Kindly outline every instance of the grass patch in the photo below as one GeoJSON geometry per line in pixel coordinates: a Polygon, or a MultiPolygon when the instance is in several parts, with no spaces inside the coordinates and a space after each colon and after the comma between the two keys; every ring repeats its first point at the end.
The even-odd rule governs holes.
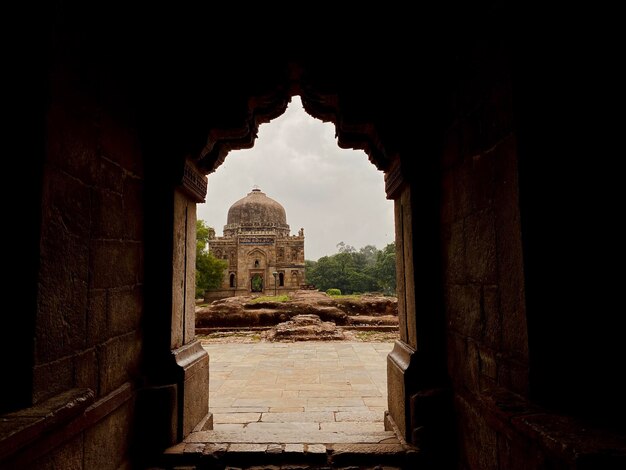
{"type": "Polygon", "coordinates": [[[252,299],[249,303],[271,302],[284,302],[289,301],[289,296],[287,295],[280,295],[278,296],[263,296],[252,299]]]}
{"type": "Polygon", "coordinates": [[[332,295],[331,297],[334,299],[360,299],[362,295],[358,294],[343,294],[341,295],[332,295]]]}
{"type": "Polygon", "coordinates": [[[373,342],[381,341],[379,342],[392,341],[398,339],[399,335],[397,332],[393,332],[377,331],[371,330],[373,331],[357,331],[355,334],[355,338],[360,341],[369,342],[373,342]]]}

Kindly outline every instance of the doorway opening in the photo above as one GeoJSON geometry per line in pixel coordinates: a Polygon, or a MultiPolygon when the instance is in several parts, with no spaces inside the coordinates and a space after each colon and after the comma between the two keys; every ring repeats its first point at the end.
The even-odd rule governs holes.
{"type": "MultiPolygon", "coordinates": [[[[390,320],[384,325],[366,310],[357,311],[358,322],[345,313],[365,295],[371,306],[374,298],[387,298],[389,305],[394,305],[395,283],[394,202],[385,199],[383,175],[368,161],[365,152],[339,149],[334,136],[334,126],[317,121],[306,113],[296,95],[284,114],[261,128],[254,149],[231,152],[222,167],[209,177],[208,205],[198,205],[198,217],[217,232],[224,226],[224,237],[216,237],[216,258],[229,249],[238,255],[230,257],[223,281],[228,297],[216,301],[233,306],[235,297],[248,297],[240,302],[255,320],[246,325],[211,324],[210,293],[199,301],[197,331],[211,359],[209,394],[215,433],[227,433],[231,443],[240,437],[245,443],[252,433],[280,432],[283,444],[309,442],[361,442],[365,432],[374,443],[390,437],[382,424],[387,405],[386,357],[398,336],[398,326],[390,320]],[[285,341],[266,332],[293,320],[287,309],[276,308],[275,321],[264,324],[263,315],[271,318],[275,303],[295,301],[310,311],[321,296],[321,329],[333,322],[338,335],[327,341],[296,341],[287,333],[285,341]],[[266,223],[242,200],[259,197],[259,192],[284,206],[286,229],[280,219],[266,223]],[[235,202],[244,221],[229,218],[235,202]],[[274,239],[273,228],[282,233],[274,239]],[[264,261],[249,257],[253,252],[264,261]]],[[[213,437],[218,443],[225,435],[213,437]]],[[[268,203],[267,213],[275,208],[268,203]]]]}

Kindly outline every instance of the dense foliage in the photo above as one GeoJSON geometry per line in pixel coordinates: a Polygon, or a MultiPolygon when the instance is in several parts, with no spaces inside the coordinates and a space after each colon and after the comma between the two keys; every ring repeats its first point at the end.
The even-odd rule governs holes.
{"type": "Polygon", "coordinates": [[[196,237],[197,241],[196,258],[196,297],[203,297],[205,290],[212,288],[218,288],[222,283],[224,277],[224,273],[228,266],[226,261],[214,257],[208,250],[208,242],[215,234],[215,230],[211,227],[207,226],[203,220],[197,220],[196,225],[196,237]]]}
{"type": "Polygon", "coordinates": [[[373,292],[381,292],[388,295],[395,295],[396,287],[396,274],[395,243],[388,244],[384,249],[379,250],[374,246],[368,245],[358,250],[342,242],[337,245],[339,253],[323,257],[316,261],[307,260],[305,264],[307,284],[314,284],[321,292],[333,288],[339,289],[343,294],[373,292]]]}

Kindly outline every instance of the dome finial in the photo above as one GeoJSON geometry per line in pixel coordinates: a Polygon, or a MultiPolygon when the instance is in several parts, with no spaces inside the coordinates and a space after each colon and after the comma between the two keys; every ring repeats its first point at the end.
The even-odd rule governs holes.
{"type": "Polygon", "coordinates": [[[253,191],[260,192],[260,189],[259,185],[255,185],[257,184],[253,185],[253,191]]]}

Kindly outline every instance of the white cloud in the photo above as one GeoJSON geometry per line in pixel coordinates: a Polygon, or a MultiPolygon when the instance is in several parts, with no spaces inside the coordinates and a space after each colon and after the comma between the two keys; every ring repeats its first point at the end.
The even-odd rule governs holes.
{"type": "Polygon", "coordinates": [[[207,203],[198,206],[198,218],[204,220],[221,235],[229,207],[250,192],[254,185],[258,185],[263,192],[283,205],[293,234],[302,226],[305,230],[305,259],[316,260],[323,256],[337,253],[336,244],[342,241],[358,249],[366,245],[375,245],[379,250],[394,240],[393,202],[385,199],[383,175],[368,160],[365,152],[338,148],[336,141],[334,125],[314,119],[303,110],[300,99],[296,95],[283,115],[268,123],[260,126],[258,137],[252,149],[231,152],[220,167],[208,177],[207,203]]]}

